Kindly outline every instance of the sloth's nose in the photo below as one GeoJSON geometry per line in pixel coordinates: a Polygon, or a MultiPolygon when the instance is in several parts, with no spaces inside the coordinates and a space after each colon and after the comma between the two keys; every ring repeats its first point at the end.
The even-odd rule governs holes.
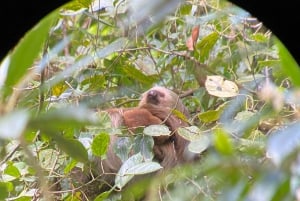
{"type": "Polygon", "coordinates": [[[153,98],[157,97],[158,94],[156,90],[150,90],[148,94],[148,96],[152,97],[153,98]]]}

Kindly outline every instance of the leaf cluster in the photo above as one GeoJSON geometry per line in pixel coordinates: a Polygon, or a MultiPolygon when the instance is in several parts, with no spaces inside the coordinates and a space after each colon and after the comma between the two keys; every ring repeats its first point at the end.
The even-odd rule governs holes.
{"type": "Polygon", "coordinates": [[[299,67],[281,42],[255,18],[245,11],[225,1],[214,0],[200,1],[153,1],[149,2],[129,1],[102,1],[76,0],[58,8],[44,18],[21,39],[19,43],[0,64],[0,200],[76,200],[85,193],[72,186],[69,175],[73,167],[88,168],[93,157],[105,158],[111,135],[118,135],[120,139],[115,148],[116,153],[124,163],[116,177],[115,184],[110,190],[97,196],[94,200],[131,200],[144,196],[148,200],[299,200],[299,108],[299,67]],[[201,156],[199,161],[172,169],[159,177],[147,177],[126,189],[121,189],[136,175],[147,175],[163,168],[152,158],[153,136],[170,134],[162,124],[140,129],[133,135],[125,130],[112,128],[110,120],[103,109],[115,107],[133,107],[137,105],[141,93],[155,85],[162,85],[178,93],[191,114],[189,121],[193,126],[178,129],[178,133],[190,141],[189,149],[201,156]]]}

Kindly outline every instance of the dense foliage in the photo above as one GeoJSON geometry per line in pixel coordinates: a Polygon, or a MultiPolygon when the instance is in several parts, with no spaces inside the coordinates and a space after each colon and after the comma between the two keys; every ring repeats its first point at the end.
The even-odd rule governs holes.
{"type": "MultiPolygon", "coordinates": [[[[95,111],[113,107],[131,107],[137,104],[141,93],[155,85],[162,85],[180,94],[191,115],[189,121],[192,126],[178,131],[181,135],[190,140],[190,150],[201,155],[201,161],[169,171],[162,177],[148,179],[122,191],[110,191],[98,196],[96,200],[132,200],[146,193],[146,200],[262,200],[300,200],[299,163],[298,149],[300,136],[299,111],[299,94],[300,76],[298,66],[281,43],[266,27],[250,14],[228,2],[219,0],[191,1],[104,1],[76,0],[57,9],[44,18],[31,30],[24,37],[8,56],[3,60],[0,69],[1,102],[0,133],[0,200],[77,200],[74,189],[69,180],[69,173],[74,166],[83,167],[92,156],[105,157],[110,135],[121,135],[122,131],[112,129],[107,115],[95,111]]],[[[142,156],[151,155],[151,139],[142,133],[129,137],[124,134],[124,143],[117,153],[127,161],[129,149],[140,149],[142,156]]],[[[156,168],[148,165],[123,172],[124,176],[146,174],[156,168]]],[[[124,188],[124,180],[117,177],[115,189],[124,188]]],[[[155,131],[150,130],[148,135],[156,135],[155,131]]],[[[130,161],[138,166],[141,161],[130,161]]]]}

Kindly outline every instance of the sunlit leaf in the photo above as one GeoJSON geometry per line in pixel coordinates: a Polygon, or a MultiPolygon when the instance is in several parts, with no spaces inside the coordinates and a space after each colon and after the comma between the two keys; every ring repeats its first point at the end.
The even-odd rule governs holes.
{"type": "Polygon", "coordinates": [[[67,10],[79,10],[84,8],[88,8],[92,2],[92,0],[73,0],[68,3],[64,5],[64,8],[67,10]]]}
{"type": "Polygon", "coordinates": [[[77,162],[76,160],[70,160],[72,161],[67,164],[67,165],[64,169],[64,173],[66,174],[70,173],[72,169],[76,166],[77,162]]]}
{"type": "Polygon", "coordinates": [[[205,87],[209,94],[219,97],[233,97],[238,95],[239,90],[237,85],[233,82],[228,80],[223,80],[225,79],[221,76],[207,76],[207,78],[205,82],[205,87]]]}
{"type": "Polygon", "coordinates": [[[21,176],[21,174],[17,167],[14,166],[13,163],[9,163],[7,167],[5,168],[4,173],[6,174],[14,177],[17,178],[21,176]]]}
{"type": "Polygon", "coordinates": [[[252,39],[253,39],[257,42],[264,43],[269,41],[268,37],[261,33],[256,33],[252,35],[251,34],[252,39]]]}
{"type": "Polygon", "coordinates": [[[68,88],[68,85],[66,83],[62,82],[59,83],[54,86],[53,86],[51,90],[53,95],[58,97],[59,96],[68,88]]]}

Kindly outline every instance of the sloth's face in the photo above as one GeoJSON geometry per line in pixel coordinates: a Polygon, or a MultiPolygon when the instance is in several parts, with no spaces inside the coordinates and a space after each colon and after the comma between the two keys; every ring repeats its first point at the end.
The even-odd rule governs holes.
{"type": "Polygon", "coordinates": [[[176,103],[177,103],[179,98],[177,94],[170,90],[164,87],[159,86],[155,86],[144,93],[142,95],[140,106],[144,104],[152,104],[157,106],[164,107],[172,108],[176,107],[176,103]]]}

